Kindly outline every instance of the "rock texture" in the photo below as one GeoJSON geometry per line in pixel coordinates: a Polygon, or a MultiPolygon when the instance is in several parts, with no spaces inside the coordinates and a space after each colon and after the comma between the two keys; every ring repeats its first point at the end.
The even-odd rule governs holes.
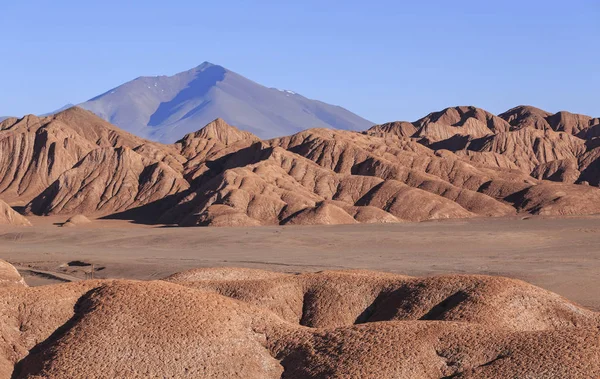
{"type": "Polygon", "coordinates": [[[510,123],[513,129],[518,129],[525,127],[530,127],[535,129],[561,131],[572,135],[583,134],[594,126],[600,124],[600,119],[578,114],[574,114],[564,111],[553,114],[531,106],[518,106],[500,115],[500,117],[510,123]]]}
{"type": "Polygon", "coordinates": [[[61,174],[72,168],[94,150],[100,148],[125,148],[134,149],[149,159],[162,161],[177,168],[181,166],[184,159],[173,148],[147,141],[125,132],[82,109],[74,107],[55,115],[42,118],[30,115],[20,119],[8,119],[0,123],[0,193],[4,199],[10,203],[25,204],[50,186],[61,174]],[[160,150],[160,154],[156,154],[150,150],[160,150]]]}
{"type": "Polygon", "coordinates": [[[375,126],[361,133],[328,129],[310,129],[266,141],[217,119],[169,146],[144,140],[122,131],[84,110],[72,108],[47,118],[28,116],[20,120],[8,119],[0,124],[0,194],[12,205],[25,205],[28,212],[38,215],[60,214],[126,218],[145,223],[161,223],[185,226],[237,226],[362,223],[416,221],[450,218],[514,216],[521,213],[547,215],[578,215],[599,213],[600,143],[598,119],[561,112],[556,115],[523,105],[498,116],[474,107],[455,107],[432,113],[416,122],[395,122],[375,126]]]}
{"type": "Polygon", "coordinates": [[[8,263],[0,259],[0,287],[15,286],[27,286],[25,282],[19,273],[15,268],[15,267],[8,263]]]}
{"type": "Polygon", "coordinates": [[[418,378],[469,377],[586,378],[600,376],[600,315],[580,307],[557,295],[517,280],[485,276],[448,276],[421,278],[365,271],[340,271],[294,275],[246,269],[210,268],[179,273],[163,281],[147,282],[125,281],[89,281],[34,288],[18,286],[0,288],[0,378],[124,377],[283,378],[418,378]]]}
{"type": "Polygon", "coordinates": [[[27,218],[18,213],[11,207],[7,204],[4,201],[0,200],[0,225],[9,225],[26,226],[30,226],[31,224],[27,219],[27,218]]]}

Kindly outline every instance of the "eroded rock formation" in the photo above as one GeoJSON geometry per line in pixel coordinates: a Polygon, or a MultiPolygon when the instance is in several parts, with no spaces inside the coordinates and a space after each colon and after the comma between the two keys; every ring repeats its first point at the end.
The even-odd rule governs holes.
{"type": "Polygon", "coordinates": [[[0,378],[128,377],[281,378],[376,378],[486,377],[579,378],[600,376],[600,314],[580,307],[557,295],[521,281],[499,277],[456,275],[422,278],[364,271],[336,271],[295,275],[247,269],[211,268],[186,271],[164,281],[147,282],[118,280],[88,281],[32,288],[22,286],[0,287],[0,378]]]}
{"type": "Polygon", "coordinates": [[[416,122],[396,122],[375,126],[362,133],[325,129],[309,129],[290,136],[263,141],[218,119],[172,145],[164,145],[144,140],[122,131],[86,111],[74,108],[46,118],[28,116],[20,120],[8,119],[0,123],[0,194],[12,205],[25,205],[28,212],[38,215],[51,214],[130,217],[138,222],[192,225],[234,226],[320,224],[418,221],[449,218],[512,216],[521,213],[552,215],[575,215],[599,212],[600,154],[598,119],[562,112],[553,115],[532,107],[520,106],[498,116],[474,107],[455,107],[432,113],[416,122]]]}

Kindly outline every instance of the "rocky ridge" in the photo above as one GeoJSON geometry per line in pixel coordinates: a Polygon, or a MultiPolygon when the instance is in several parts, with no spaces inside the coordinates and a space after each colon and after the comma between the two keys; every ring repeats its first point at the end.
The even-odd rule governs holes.
{"type": "Polygon", "coordinates": [[[171,145],[150,142],[120,130],[86,111],[75,107],[46,118],[7,119],[0,124],[0,194],[10,205],[25,205],[27,213],[39,215],[55,214],[129,218],[138,222],[211,226],[234,226],[324,224],[418,221],[449,218],[513,216],[518,214],[575,215],[599,213],[600,152],[597,119],[563,112],[553,115],[531,107],[518,107],[498,116],[474,107],[453,107],[434,113],[414,122],[395,122],[375,126],[362,133],[328,129],[308,129],[290,136],[264,140],[218,119],[171,145]]]}

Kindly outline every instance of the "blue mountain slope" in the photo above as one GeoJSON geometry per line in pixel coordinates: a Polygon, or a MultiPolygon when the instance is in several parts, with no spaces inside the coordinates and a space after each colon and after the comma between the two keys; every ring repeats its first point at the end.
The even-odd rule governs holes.
{"type": "Polygon", "coordinates": [[[220,66],[205,62],[194,69],[171,76],[141,77],[122,85],[79,105],[118,126],[128,131],[143,137],[167,143],[173,142],[186,134],[197,130],[219,117],[231,124],[265,138],[291,134],[307,128],[322,127],[352,130],[365,130],[373,124],[343,108],[307,98],[293,92],[265,87],[220,66]]]}

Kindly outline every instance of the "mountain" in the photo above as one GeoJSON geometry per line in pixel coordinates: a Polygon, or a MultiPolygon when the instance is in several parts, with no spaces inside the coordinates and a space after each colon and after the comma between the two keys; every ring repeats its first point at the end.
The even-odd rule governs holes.
{"type": "Polygon", "coordinates": [[[454,107],[430,114],[414,122],[392,122],[360,132],[321,128],[304,130],[291,135],[265,140],[219,119],[169,145],[149,141],[124,131],[81,108],[73,107],[48,117],[27,116],[21,119],[10,118],[0,123],[0,197],[11,206],[23,206],[28,215],[83,215],[95,217],[125,218],[143,223],[176,224],[182,226],[223,226],[382,223],[454,218],[513,216],[518,214],[577,215],[600,213],[600,148],[597,119],[581,115],[555,115],[522,107],[498,116],[475,107],[454,107]]]}
{"type": "Polygon", "coordinates": [[[349,130],[364,130],[374,124],[343,108],[307,98],[291,91],[267,88],[223,67],[206,62],[199,66],[172,76],[142,77],[121,85],[78,106],[93,112],[102,118],[130,132],[142,137],[166,143],[172,143],[189,133],[193,132],[217,118],[221,118],[243,130],[251,132],[262,138],[268,138],[290,134],[309,128],[333,128],[349,130]]]}
{"type": "Polygon", "coordinates": [[[47,213],[57,208],[67,211],[74,203],[88,214],[91,210],[118,211],[126,204],[137,206],[156,199],[153,194],[157,192],[163,197],[177,191],[187,184],[179,172],[183,169],[182,164],[185,160],[174,148],[145,140],[124,131],[99,118],[90,112],[76,106],[54,115],[41,118],[33,115],[26,116],[21,119],[10,118],[0,123],[0,192],[2,199],[13,205],[22,205],[37,197],[34,207],[43,204],[47,213]],[[78,190],[76,199],[70,198],[74,189],[78,190]],[[91,199],[97,202],[84,209],[91,199]]]}

